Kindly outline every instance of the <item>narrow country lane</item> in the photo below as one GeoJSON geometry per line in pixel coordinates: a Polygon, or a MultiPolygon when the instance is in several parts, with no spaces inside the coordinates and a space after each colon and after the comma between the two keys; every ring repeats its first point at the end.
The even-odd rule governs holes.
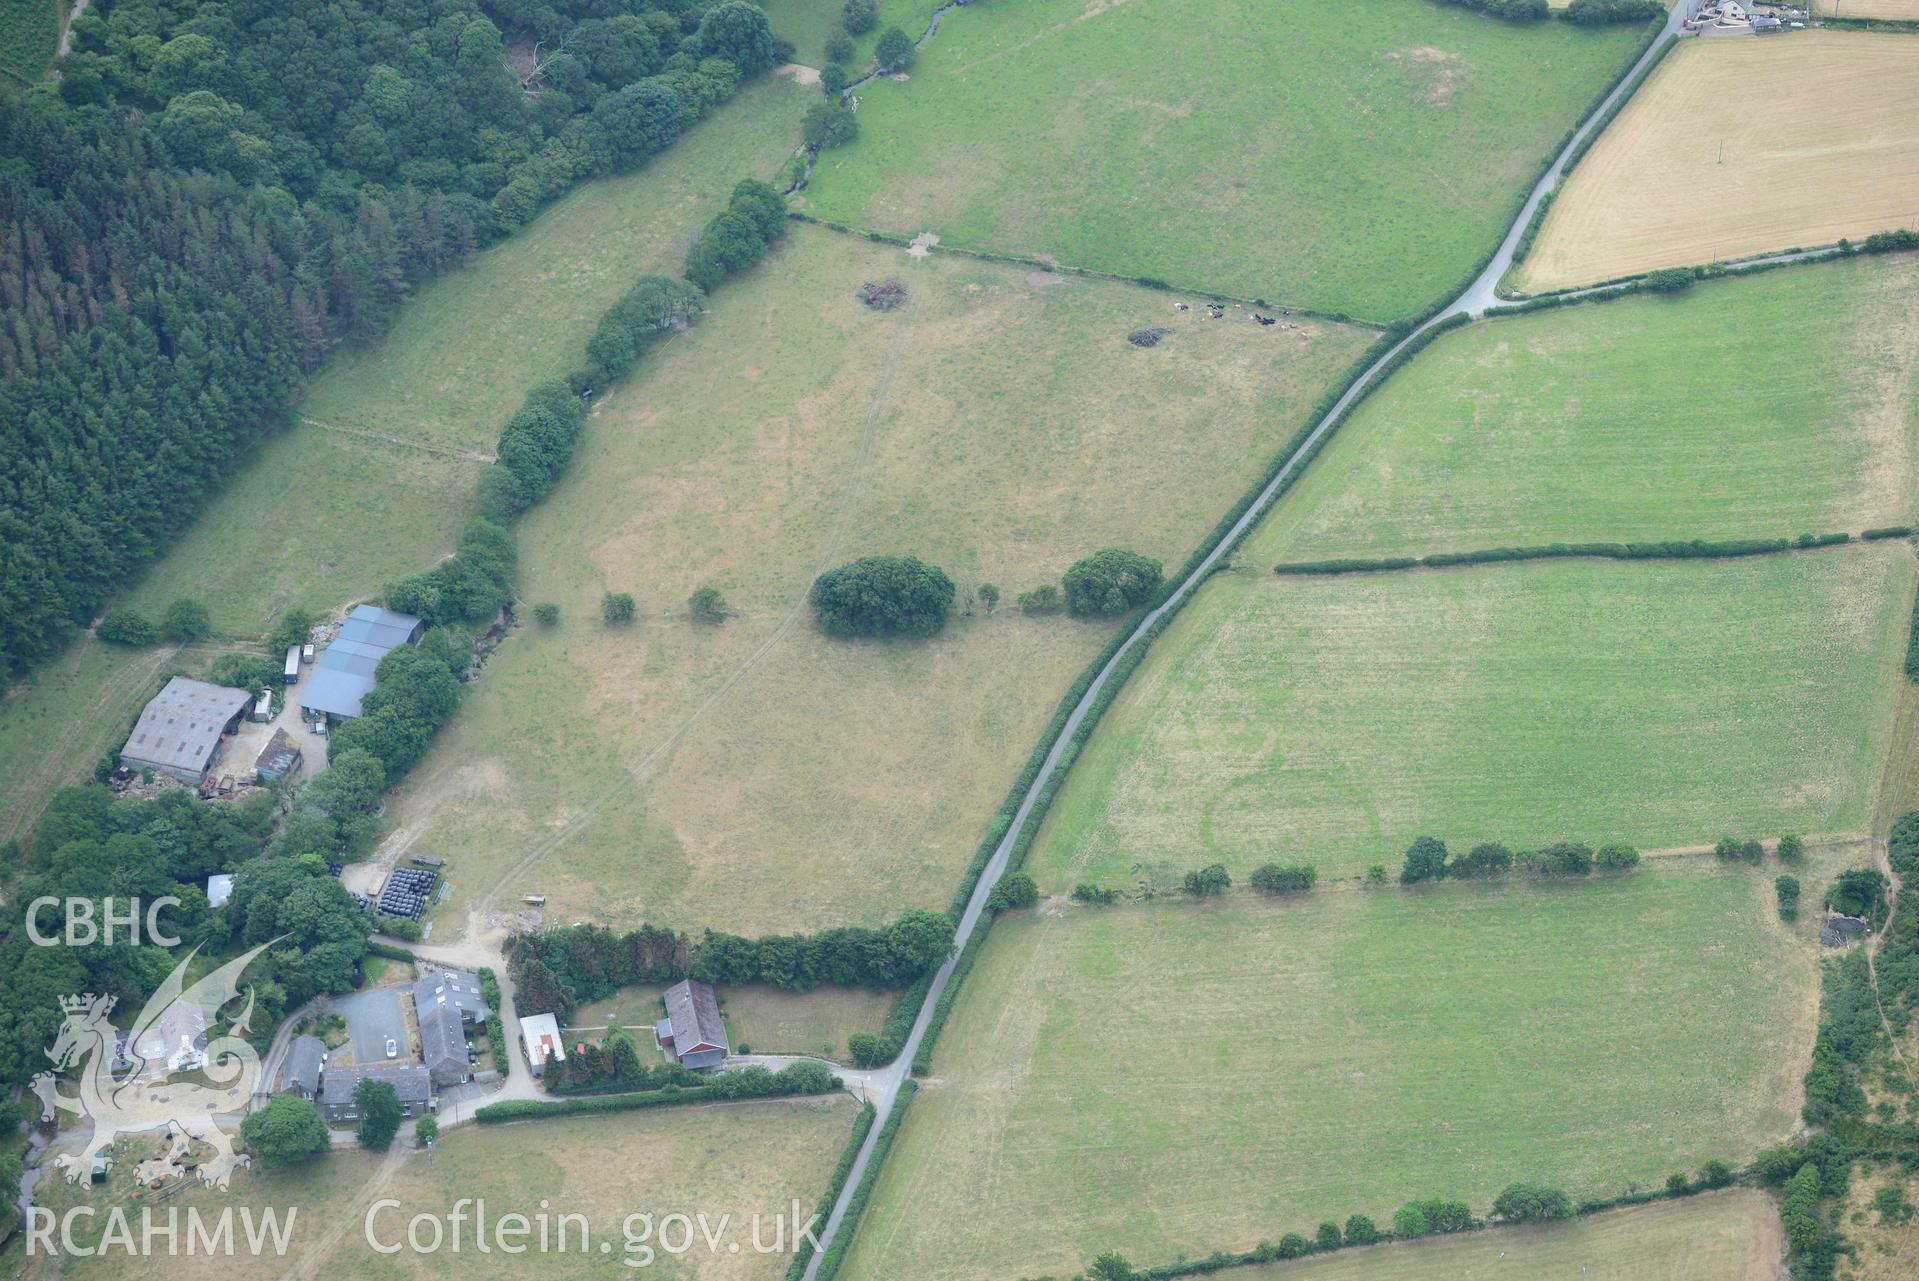
{"type": "MultiPolygon", "coordinates": [[[[1067,747],[1119,667],[1164,618],[1177,612],[1216,568],[1227,549],[1268,512],[1279,493],[1327,434],[1406,349],[1436,327],[1458,316],[1478,317],[1502,308],[1495,289],[1511,264],[1521,236],[1541,201],[1562,177],[1570,157],[1658,55],[1665,38],[1679,32],[1692,0],[1676,0],[1660,35],[1575,130],[1524,201],[1494,255],[1477,277],[1449,304],[1404,337],[1365,369],[1319,420],[1242,515],[1161,604],[1145,614],[1096,675],[1066,719],[975,886],[955,933],[960,949],[978,926],[988,895],[999,880],[1041,794],[1053,778],[1067,747]]],[[[876,1119],[859,1150],[819,1238],[819,1247],[803,1272],[803,1281],[815,1281],[822,1261],[840,1229],[937,1006],[953,976],[958,950],[938,971],[897,1058],[874,1079],[876,1119]]]]}

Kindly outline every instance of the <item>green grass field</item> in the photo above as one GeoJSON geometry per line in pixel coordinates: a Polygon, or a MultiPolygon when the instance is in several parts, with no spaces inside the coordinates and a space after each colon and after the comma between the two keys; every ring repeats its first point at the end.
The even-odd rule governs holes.
{"type": "Polygon", "coordinates": [[[1919,261],[1880,259],[1808,267],[1713,283],[1670,297],[1642,297],[1483,322],[1443,337],[1366,401],[1246,546],[1243,558],[1255,564],[1351,555],[1400,555],[1560,541],[1793,536],[1806,531],[1849,531],[1913,521],[1919,409],[1913,390],[1919,373],[1919,261]]]}
{"type": "Polygon", "coordinates": [[[0,88],[16,89],[39,80],[56,53],[60,33],[61,11],[59,0],[0,0],[0,88]]]}
{"type": "Polygon", "coordinates": [[[1606,1213],[1563,1224],[1506,1229],[1345,1251],[1329,1257],[1254,1268],[1232,1274],[1248,1281],[1761,1281],[1779,1276],[1785,1249],[1777,1211],[1767,1194],[1744,1188],[1606,1213]]]}
{"type": "MultiPolygon", "coordinates": [[[[241,1170],[229,1193],[189,1191],[167,1202],[216,1216],[225,1205],[298,1209],[286,1257],[195,1256],[194,1272],[215,1281],[286,1275],[388,1281],[449,1275],[495,1278],[606,1275],[664,1276],[681,1281],[770,1281],[783,1275],[789,1256],[755,1253],[750,1219],[763,1215],[762,1244],[774,1243],[774,1214],[790,1217],[794,1198],[810,1214],[850,1133],[858,1105],[842,1095],[800,1101],[687,1107],[621,1115],[615,1126],[603,1118],[583,1117],[495,1127],[465,1126],[446,1132],[431,1154],[407,1151],[394,1166],[356,1149],[340,1150],[291,1170],[241,1170]],[[372,1215],[373,1232],[382,1245],[404,1242],[408,1220],[419,1213],[444,1219],[462,1197],[484,1201],[489,1222],[510,1213],[584,1214],[591,1234],[583,1254],[574,1228],[569,1251],[529,1249],[516,1256],[475,1250],[470,1205],[464,1249],[380,1254],[367,1241],[368,1206],[378,1197],[399,1202],[372,1215]],[[651,1229],[652,1261],[626,1246],[625,1222],[630,1215],[649,1215],[653,1224],[674,1213],[705,1217],[720,1244],[711,1252],[696,1226],[690,1252],[663,1252],[651,1229]]],[[[175,1276],[180,1265],[162,1246],[150,1256],[67,1259],[64,1275],[77,1281],[175,1276]]],[[[78,1190],[53,1181],[41,1184],[40,1203],[58,1208],[76,1203],[140,1205],[127,1195],[131,1168],[123,1162],[104,1190],[78,1190]]],[[[130,1140],[148,1148],[157,1135],[130,1140]]]]}
{"type": "Polygon", "coordinates": [[[1194,6],[1171,0],[1045,0],[976,5],[948,16],[904,83],[875,83],[862,94],[859,141],[822,156],[804,204],[821,217],[908,235],[930,229],[952,244],[1054,258],[1066,265],[1164,279],[1185,290],[1216,290],[1385,321],[1417,313],[1451,290],[1497,241],[1539,165],[1629,56],[1639,31],[1509,25],[1417,0],[1389,0],[1365,7],[1273,6],[1248,0],[1194,6]]]}
{"type": "Polygon", "coordinates": [[[849,1281],[906,1276],[932,1281],[1071,1273],[1101,1250],[1116,1249],[1140,1267],[1251,1245],[1360,1211],[1384,1222],[1404,1200],[1437,1194],[1467,1200],[1481,1214],[1505,1184],[1527,1179],[1589,1197],[1653,1184],[1711,1158],[1739,1162],[1796,1129],[1798,1081],[1813,1025],[1817,954],[1773,921],[1769,876],[1691,860],[1617,879],[1558,885],[1448,885],[1420,891],[1337,891],[1278,906],[1243,894],[1206,906],[1180,902],[1009,916],[996,925],[943,1034],[930,1082],[910,1110],[846,1265],[849,1281]]]}
{"type": "Polygon", "coordinates": [[[1711,562],[1549,562],[1326,579],[1282,578],[1255,570],[1214,580],[1159,641],[1082,754],[1033,850],[1032,870],[1046,889],[1070,889],[1077,881],[1174,883],[1185,870],[1218,860],[1240,876],[1267,860],[1316,863],[1323,877],[1359,875],[1375,861],[1393,867],[1414,837],[1430,833],[1460,847],[1495,839],[1521,849],[1559,839],[1624,840],[1644,849],[1710,842],[1723,834],[1850,833],[1868,828],[1892,716],[1915,581],[1913,552],[1903,543],[1751,560],[1711,562]]]}
{"type": "Polygon", "coordinates": [[[678,272],[684,249],[742,176],[771,176],[795,143],[798,120],[814,93],[774,77],[743,90],[648,167],[630,176],[584,186],[556,204],[523,232],[420,291],[391,333],[374,344],[335,352],[298,407],[303,417],[408,445],[301,424],[270,443],[133,593],[132,605],[156,612],[180,595],[205,601],[218,626],[238,635],[258,634],[269,617],[293,603],[321,611],[346,604],[446,556],[472,508],[472,485],[483,463],[457,454],[489,451],[529,386],[574,368],[599,317],[642,273],[678,272]]]}
{"type": "Polygon", "coordinates": [[[558,628],[523,627],[496,656],[392,811],[412,842],[452,859],[456,915],[532,851],[551,851],[508,890],[546,894],[553,918],[773,931],[888,919],[907,905],[943,906],[990,815],[1062,691],[1109,634],[1107,625],[1021,615],[1012,598],[1101,546],[1126,545],[1177,564],[1259,473],[1316,399],[1371,341],[1366,331],[1321,323],[1294,332],[1222,326],[1173,312],[1165,295],[1131,286],[1050,276],[949,255],[915,261],[896,248],[799,224],[764,267],[724,287],[700,323],[657,350],[589,422],[566,480],[521,522],[521,596],[561,606],[558,628]],[[813,577],[833,564],[877,552],[913,553],[945,568],[965,595],[990,582],[1005,594],[996,615],[977,610],[925,643],[863,643],[823,638],[802,602],[813,577]],[[703,584],[718,587],[738,615],[721,628],[692,625],[685,602],[703,584]],[[872,312],[851,296],[863,281],[903,279],[910,299],[898,312],[872,312]],[[634,627],[609,630],[597,620],[601,594],[632,591],[641,616],[634,627]],[[1128,346],[1125,335],[1151,322],[1173,333],[1150,352],[1128,346]]]}

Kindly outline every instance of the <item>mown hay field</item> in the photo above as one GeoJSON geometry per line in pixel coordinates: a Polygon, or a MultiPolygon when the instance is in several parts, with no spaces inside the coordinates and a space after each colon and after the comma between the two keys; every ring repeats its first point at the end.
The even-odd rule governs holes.
{"type": "Polygon", "coordinates": [[[1919,224],[1919,42],[1904,34],[1826,30],[1798,32],[1776,39],[1699,39],[1680,42],[1584,157],[1560,190],[1526,261],[1513,273],[1515,287],[1537,293],[1668,267],[1739,258],[1919,224]]]}
{"type": "Polygon", "coordinates": [[[385,582],[429,566],[448,554],[473,506],[473,485],[502,426],[535,381],[564,375],[578,363],[601,314],[647,271],[678,273],[686,247],[743,176],[770,177],[795,144],[799,118],[816,92],[771,76],[722,106],[647,167],[629,176],[586,185],[563,199],[520,233],[419,291],[390,333],[374,343],[334,352],[297,409],[308,420],[270,441],[133,593],[131,604],[156,614],[177,596],[193,596],[208,605],[217,626],[236,635],[258,635],[271,615],[294,605],[325,611],[372,594],[385,582]]]}
{"type": "Polygon", "coordinates": [[[1384,1223],[1405,1200],[1436,1195],[1465,1200],[1482,1214],[1507,1183],[1532,1180],[1589,1198],[1652,1185],[1712,1158],[1738,1163],[1797,1127],[1798,1083],[1814,1020],[1817,952],[1774,920],[1769,875],[1692,860],[1593,882],[1339,891],[1280,905],[1237,893],[1205,905],[1176,901],[1010,914],[994,927],[938,1045],[931,1080],[911,1106],[844,1273],[856,1281],[912,1275],[930,1281],[1071,1273],[1101,1250],[1116,1249],[1139,1267],[1251,1245],[1359,1212],[1384,1223]]]}
{"type": "Polygon", "coordinates": [[[1096,549],[1120,544],[1177,565],[1303,423],[1307,410],[1373,340],[1370,331],[1319,322],[1293,330],[1205,321],[1150,289],[1047,275],[946,254],[916,261],[896,248],[798,224],[763,267],[724,286],[698,324],[655,350],[589,421],[566,479],[521,522],[521,596],[560,606],[557,628],[526,624],[502,648],[391,811],[410,846],[450,857],[456,914],[504,880],[504,902],[540,892],[551,917],[766,932],[888,919],[907,906],[944,906],[992,813],[1064,689],[1110,634],[1110,624],[1021,614],[1012,599],[1096,549]],[[960,610],[938,637],[905,643],[828,639],[815,626],[804,595],[822,570],[869,553],[913,554],[944,568],[959,586],[960,610]],[[720,627],[694,624],[686,601],[705,584],[719,589],[736,615],[720,627]],[[863,281],[903,280],[907,304],[882,314],[853,298],[863,281]],[[609,629],[598,615],[605,591],[634,594],[639,621],[609,629]],[[1004,593],[998,612],[959,612],[985,583],[1004,593]],[[1150,323],[1171,331],[1153,350],[1130,347],[1127,334],[1150,323]]]}
{"type": "MultiPolygon", "coordinates": [[[[355,1149],[338,1150],[290,1170],[240,1170],[229,1193],[190,1190],[165,1203],[217,1216],[224,1206],[298,1209],[286,1256],[216,1255],[194,1259],[195,1275],[218,1281],[266,1276],[322,1276],[384,1281],[445,1276],[503,1278],[626,1273],[669,1276],[686,1281],[768,1281],[783,1275],[790,1256],[757,1253],[752,1246],[751,1217],[762,1215],[762,1243],[772,1244],[774,1214],[791,1215],[794,1198],[810,1215],[851,1132],[858,1105],[839,1094],[801,1101],[687,1107],[623,1114],[615,1125],[594,1116],[447,1130],[432,1152],[395,1152],[391,1162],[355,1149]],[[382,1197],[400,1203],[373,1214],[373,1234],[382,1245],[405,1244],[408,1220],[421,1213],[445,1220],[462,1198],[483,1199],[489,1224],[510,1213],[584,1214],[590,1230],[587,1252],[480,1253],[474,1246],[470,1204],[463,1249],[452,1254],[450,1234],[438,1253],[376,1253],[367,1238],[368,1207],[382,1197]],[[671,1213],[706,1216],[720,1243],[712,1253],[695,1226],[692,1251],[675,1255],[658,1251],[657,1222],[671,1213]],[[629,1254],[622,1223],[633,1213],[652,1216],[654,1258],[646,1267],[637,1241],[629,1254]]],[[[149,1258],[120,1255],[64,1260],[69,1281],[176,1276],[180,1265],[162,1247],[149,1258]]],[[[103,1191],[42,1182],[39,1203],[59,1208],[79,1202],[123,1205],[136,1216],[140,1202],[127,1196],[128,1171],[120,1169],[103,1191]]]]}
{"type": "Polygon", "coordinates": [[[1598,1214],[1568,1223],[1497,1230],[1344,1251],[1332,1256],[1250,1269],[1238,1274],[1250,1281],[1777,1281],[1783,1274],[1785,1244],[1776,1206],[1764,1192],[1740,1188],[1598,1214]]]}
{"type": "Polygon", "coordinates": [[[1051,891],[1089,879],[1117,886],[1174,885],[1186,870],[1219,861],[1240,878],[1265,861],[1315,863],[1323,878],[1358,876],[1376,862],[1394,870],[1411,840],[1428,833],[1460,848],[1493,839],[1524,849],[1563,839],[1622,840],[1645,850],[1712,842],[1720,835],[1841,834],[1868,830],[1896,700],[1916,573],[1911,547],[1900,542],[1732,561],[1551,561],[1328,578],[1280,578],[1257,567],[1212,581],[1161,638],[1080,756],[1035,845],[1030,870],[1051,891]]]}
{"type": "Polygon", "coordinates": [[[1794,268],[1698,286],[1678,295],[1637,297],[1487,321],[1443,336],[1364,403],[1244,548],[1243,558],[1256,565],[1347,556],[1398,556],[1558,542],[1791,536],[1913,523],[1919,448],[1919,260],[1900,256],[1794,268]]]}
{"type": "Polygon", "coordinates": [[[948,15],[904,82],[877,82],[861,92],[859,140],[822,155],[803,204],[826,219],[908,235],[932,230],[949,243],[1054,259],[1059,263],[1385,321],[1419,312],[1453,288],[1496,242],[1543,160],[1629,58],[1640,29],[1576,29],[1560,22],[1515,26],[1415,0],[1333,8],[1225,0],[1198,6],[1168,0],[1039,0],[971,6],[948,15]]]}

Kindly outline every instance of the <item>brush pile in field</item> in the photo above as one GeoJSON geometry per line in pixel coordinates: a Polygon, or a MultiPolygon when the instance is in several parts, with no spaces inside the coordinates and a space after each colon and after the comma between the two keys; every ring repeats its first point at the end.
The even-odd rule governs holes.
{"type": "Polygon", "coordinates": [[[906,292],[903,284],[894,278],[878,283],[868,282],[858,290],[856,296],[870,308],[883,311],[894,309],[906,300],[906,292]]]}
{"type": "Polygon", "coordinates": [[[1173,332],[1170,328],[1155,326],[1148,326],[1134,330],[1128,337],[1128,341],[1133,345],[1140,348],[1149,348],[1157,346],[1162,339],[1173,332]]]}

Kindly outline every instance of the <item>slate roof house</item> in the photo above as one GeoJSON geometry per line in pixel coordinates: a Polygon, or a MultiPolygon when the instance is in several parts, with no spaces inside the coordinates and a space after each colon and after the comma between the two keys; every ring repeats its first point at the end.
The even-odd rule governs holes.
{"type": "Polygon", "coordinates": [[[470,1025],[484,1023],[488,1013],[477,973],[471,970],[443,970],[429,972],[414,983],[413,992],[416,1008],[423,1020],[430,1007],[449,1007],[457,1013],[459,1022],[470,1025]]]}
{"type": "Polygon", "coordinates": [[[320,1039],[310,1035],[303,1035],[292,1040],[283,1064],[279,1094],[291,1094],[304,1099],[313,1100],[319,1095],[326,1057],[326,1047],[320,1039]]]}
{"type": "Polygon", "coordinates": [[[300,708],[309,719],[323,716],[330,721],[357,718],[361,713],[361,700],[374,686],[377,666],[387,653],[404,644],[416,644],[425,632],[424,624],[418,617],[364,604],[353,609],[336,638],[320,656],[300,698],[300,708]]]}
{"type": "Polygon", "coordinates": [[[418,1022],[422,1059],[434,1086],[441,1088],[464,1083],[472,1078],[464,1029],[456,1007],[444,1004],[436,1004],[418,1008],[418,1022]]]}
{"type": "Polygon", "coordinates": [[[417,1118],[430,1108],[432,1085],[428,1069],[418,1064],[385,1065],[375,1064],[328,1069],[324,1074],[319,1103],[322,1116],[330,1123],[358,1121],[359,1113],[352,1096],[361,1080],[370,1078],[387,1082],[393,1086],[404,1116],[417,1118]]]}
{"type": "Polygon", "coordinates": [[[537,1078],[544,1075],[546,1060],[551,1059],[562,1063],[566,1058],[563,1041],[556,1017],[552,1012],[521,1018],[520,1024],[523,1046],[532,1075],[537,1078]]]}
{"type": "Polygon", "coordinates": [[[685,980],[667,989],[662,995],[668,1017],[656,1025],[656,1035],[662,1048],[671,1054],[684,1067],[695,1069],[717,1066],[726,1058],[729,1051],[726,1033],[714,990],[710,985],[694,980],[685,980]]]}
{"type": "Polygon", "coordinates": [[[225,735],[235,732],[253,696],[248,692],[181,677],[174,677],[146,706],[120,754],[120,765],[135,771],[147,769],[190,784],[199,783],[217,762],[225,735]]]}

